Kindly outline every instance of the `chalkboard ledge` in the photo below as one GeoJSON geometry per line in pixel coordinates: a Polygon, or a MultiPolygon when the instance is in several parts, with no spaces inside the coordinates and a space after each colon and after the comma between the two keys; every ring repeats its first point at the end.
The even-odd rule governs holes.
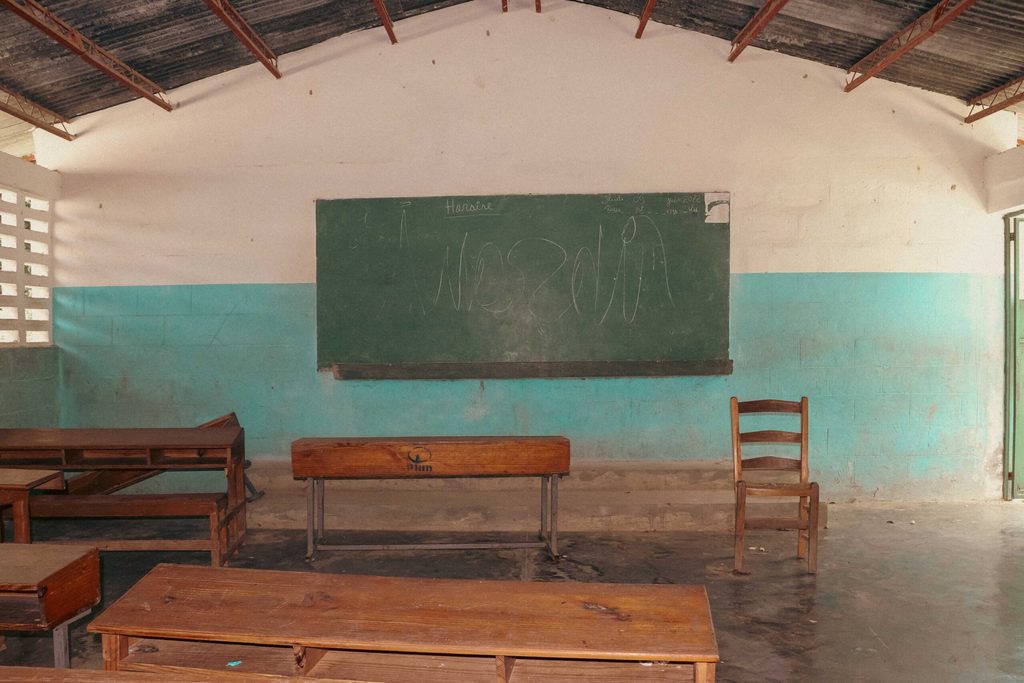
{"type": "Polygon", "coordinates": [[[485,362],[387,363],[336,363],[329,366],[335,378],[341,380],[391,379],[504,379],[614,377],[658,377],[704,375],[727,375],[732,373],[734,362],[730,359],[718,360],[664,361],[572,361],[550,362],[485,362]]]}

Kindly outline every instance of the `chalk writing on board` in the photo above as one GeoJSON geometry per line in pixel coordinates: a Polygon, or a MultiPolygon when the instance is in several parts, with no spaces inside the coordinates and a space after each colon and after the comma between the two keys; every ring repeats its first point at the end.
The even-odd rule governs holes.
{"type": "MultiPolygon", "coordinates": [[[[433,310],[443,309],[468,313],[476,308],[495,316],[524,314],[529,323],[553,322],[569,315],[603,326],[610,318],[619,318],[627,325],[635,324],[644,300],[674,308],[671,267],[661,230],[652,216],[628,216],[609,237],[603,224],[597,224],[589,235],[590,243],[577,246],[572,251],[559,241],[546,237],[519,238],[505,248],[491,240],[479,242],[475,230],[452,234],[459,242],[444,244],[433,267],[427,264],[426,280],[434,282],[425,307],[403,297],[394,302],[426,316],[433,310]]],[[[422,249],[410,244],[408,216],[403,210],[398,235],[399,251],[411,249],[422,255],[422,249]]],[[[407,258],[392,259],[392,280],[407,279],[410,269],[407,258]]],[[[423,291],[422,282],[410,282],[417,293],[423,291]]]]}
{"type": "Polygon", "coordinates": [[[445,217],[480,216],[496,216],[501,215],[494,205],[493,201],[473,200],[462,200],[451,198],[445,200],[445,217]]]}

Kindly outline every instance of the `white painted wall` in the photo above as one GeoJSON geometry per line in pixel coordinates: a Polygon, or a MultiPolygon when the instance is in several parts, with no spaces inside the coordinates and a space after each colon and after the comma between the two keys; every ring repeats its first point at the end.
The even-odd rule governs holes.
{"type": "Polygon", "coordinates": [[[988,210],[992,212],[1003,212],[1016,208],[1024,207],[1024,145],[992,156],[986,159],[984,170],[985,183],[987,191],[988,210]]]}
{"type": "Polygon", "coordinates": [[[72,144],[37,133],[37,158],[64,175],[58,285],[268,282],[314,281],[314,199],[402,195],[723,190],[732,193],[733,272],[818,271],[1000,272],[1002,224],[986,210],[984,159],[1013,145],[1017,128],[1012,114],[998,114],[964,126],[965,106],[951,98],[876,80],[846,95],[840,70],[751,48],[729,65],[727,41],[656,24],[635,41],[636,18],[586,6],[552,0],[539,16],[523,3],[504,16],[492,3],[471,3],[400,22],[398,46],[389,45],[382,29],[355,33],[282,58],[280,82],[257,64],[180,88],[169,95],[179,108],[168,114],[142,99],[74,121],[72,144]]]}
{"type": "Polygon", "coordinates": [[[56,172],[14,156],[4,153],[0,153],[0,184],[32,194],[36,194],[41,198],[56,199],[60,196],[61,184],[60,175],[56,172]]]}

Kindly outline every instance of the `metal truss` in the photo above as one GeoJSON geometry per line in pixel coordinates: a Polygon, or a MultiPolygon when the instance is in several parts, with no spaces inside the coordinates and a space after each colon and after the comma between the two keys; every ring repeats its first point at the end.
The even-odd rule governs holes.
{"type": "Polygon", "coordinates": [[[395,44],[398,42],[393,29],[393,23],[385,6],[382,0],[373,0],[373,4],[390,40],[391,44],[395,44]]]}
{"type": "Polygon", "coordinates": [[[789,0],[767,0],[732,42],[732,48],[728,58],[728,62],[733,62],[748,45],[754,40],[785,6],[789,0]]]}
{"type": "Polygon", "coordinates": [[[647,1],[640,17],[640,22],[634,38],[640,39],[644,31],[657,0],[647,0],[647,1]]]}
{"type": "Polygon", "coordinates": [[[849,92],[882,71],[918,45],[936,33],[974,4],[978,0],[941,0],[928,11],[889,39],[879,47],[848,70],[852,77],[843,90],[849,92]]]}
{"type": "Polygon", "coordinates": [[[35,126],[47,132],[69,141],[73,140],[75,136],[66,130],[66,126],[68,122],[65,118],[43,107],[20,95],[0,86],[0,110],[35,126]]]}
{"type": "Polygon", "coordinates": [[[965,123],[972,123],[984,117],[1020,102],[1024,102],[1024,75],[967,102],[972,107],[969,115],[964,119],[965,123]],[[974,111],[978,107],[982,107],[978,111],[974,111]]]}
{"type": "Polygon", "coordinates": [[[251,53],[277,78],[281,79],[282,75],[278,68],[278,58],[261,37],[228,0],[204,0],[209,9],[228,27],[251,53]]]}
{"type": "Polygon", "coordinates": [[[163,89],[127,65],[112,54],[82,34],[34,0],[0,0],[0,6],[5,6],[65,47],[78,55],[85,61],[103,73],[118,81],[133,91],[168,111],[173,108],[163,95],[163,89]]]}

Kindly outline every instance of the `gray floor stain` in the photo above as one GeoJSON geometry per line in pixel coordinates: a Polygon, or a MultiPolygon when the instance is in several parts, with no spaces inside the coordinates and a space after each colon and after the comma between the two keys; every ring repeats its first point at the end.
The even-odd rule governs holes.
{"type": "MultiPolygon", "coordinates": [[[[564,533],[560,545],[565,556],[556,563],[542,552],[521,550],[322,552],[313,562],[305,562],[305,536],[302,530],[253,530],[231,566],[315,572],[511,580],[704,584],[708,592],[722,659],[717,679],[722,682],[821,681],[901,681],[935,683],[946,681],[1024,681],[1024,504],[996,503],[938,504],[901,507],[830,506],[830,528],[824,532],[817,576],[804,574],[804,564],[795,558],[795,534],[780,532],[748,532],[747,576],[732,574],[732,537],[722,533],[564,533]]],[[[157,563],[209,564],[204,552],[103,553],[103,609],[157,563]]],[[[9,635],[6,651],[0,652],[0,665],[52,665],[52,651],[49,636],[9,635]]],[[[102,669],[99,638],[86,632],[87,618],[70,628],[73,667],[102,669]]],[[[36,540],[95,536],[95,522],[47,522],[35,525],[36,540]]],[[[386,543],[407,539],[408,535],[359,533],[346,538],[386,543]]],[[[172,529],[186,537],[202,527],[161,521],[160,536],[172,529]]],[[[429,541],[467,540],[465,535],[428,533],[429,541]]],[[[123,524],[103,529],[106,534],[126,534],[123,524]]],[[[503,536],[472,534],[476,540],[503,536]]]]}

